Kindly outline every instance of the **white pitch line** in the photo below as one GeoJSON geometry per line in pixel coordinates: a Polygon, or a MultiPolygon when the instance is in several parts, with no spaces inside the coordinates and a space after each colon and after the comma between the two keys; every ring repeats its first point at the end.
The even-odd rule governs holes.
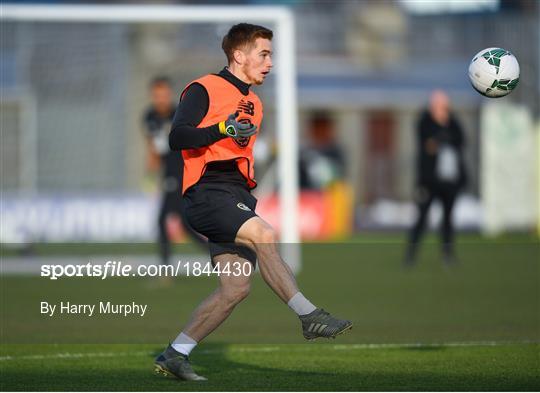
{"type": "MultiPolygon", "coordinates": [[[[417,348],[456,347],[489,346],[487,347],[510,345],[537,344],[539,342],[531,341],[474,341],[472,342],[425,343],[379,344],[344,344],[328,346],[334,350],[382,349],[417,348]]],[[[20,360],[68,359],[85,358],[113,357],[128,356],[150,356],[156,352],[150,351],[137,351],[135,352],[108,352],[86,353],[62,353],[43,355],[1,356],[0,361],[20,360]]],[[[205,349],[196,351],[201,354],[208,354],[230,352],[252,352],[256,353],[280,351],[284,347],[274,346],[262,346],[260,347],[244,347],[221,349],[205,349]]],[[[292,350],[309,350],[313,347],[309,344],[285,344],[287,351],[291,350],[291,345],[296,347],[292,350]]]]}
{"type": "Polygon", "coordinates": [[[331,349],[340,350],[363,349],[371,349],[414,348],[422,348],[451,347],[489,346],[517,345],[530,344],[538,344],[538,342],[525,340],[523,341],[482,341],[460,342],[425,343],[417,343],[373,344],[345,344],[333,345],[331,349]]]}
{"type": "Polygon", "coordinates": [[[12,356],[4,356],[0,357],[0,361],[13,360],[35,360],[54,359],[58,359],[89,358],[108,357],[127,356],[137,356],[150,355],[154,352],[146,352],[140,351],[138,352],[110,352],[88,353],[61,353],[46,355],[34,355],[12,356]]]}

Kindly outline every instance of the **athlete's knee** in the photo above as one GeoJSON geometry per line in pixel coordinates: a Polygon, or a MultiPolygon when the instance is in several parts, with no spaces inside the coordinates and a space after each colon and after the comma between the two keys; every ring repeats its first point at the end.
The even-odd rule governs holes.
{"type": "Polygon", "coordinates": [[[252,239],[255,245],[255,246],[260,245],[273,244],[277,242],[277,234],[275,230],[270,226],[266,224],[261,224],[255,229],[252,239]]]}
{"type": "Polygon", "coordinates": [[[239,303],[243,300],[249,295],[250,291],[250,283],[249,282],[245,283],[232,285],[229,285],[222,287],[223,300],[229,305],[233,306],[239,303]]]}

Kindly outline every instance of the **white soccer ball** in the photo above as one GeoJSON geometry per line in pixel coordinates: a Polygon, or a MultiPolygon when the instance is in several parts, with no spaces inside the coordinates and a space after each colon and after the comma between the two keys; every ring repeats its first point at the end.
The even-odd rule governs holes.
{"type": "Polygon", "coordinates": [[[472,86],[481,94],[488,97],[495,98],[505,96],[515,89],[519,81],[520,70],[518,61],[514,55],[505,49],[493,47],[494,48],[487,48],[477,53],[473,58],[469,66],[469,76],[472,86]]]}

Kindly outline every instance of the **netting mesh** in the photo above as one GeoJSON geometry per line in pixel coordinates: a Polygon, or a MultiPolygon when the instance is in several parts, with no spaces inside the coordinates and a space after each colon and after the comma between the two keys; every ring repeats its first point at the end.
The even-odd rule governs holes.
{"type": "Polygon", "coordinates": [[[16,190],[24,187],[46,192],[101,190],[135,190],[140,187],[144,170],[144,138],[142,133],[141,118],[148,101],[148,83],[155,75],[167,75],[171,77],[178,92],[191,80],[205,73],[218,71],[224,64],[224,57],[220,49],[221,38],[227,26],[212,24],[144,24],[29,22],[2,22],[2,33],[2,165],[3,169],[2,186],[4,190],[16,190]]]}

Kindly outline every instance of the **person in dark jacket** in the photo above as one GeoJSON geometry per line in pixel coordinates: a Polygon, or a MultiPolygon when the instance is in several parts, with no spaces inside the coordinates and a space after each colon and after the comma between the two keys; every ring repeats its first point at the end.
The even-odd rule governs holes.
{"type": "Polygon", "coordinates": [[[147,143],[147,169],[152,172],[159,171],[161,175],[161,183],[160,187],[162,195],[158,219],[158,236],[159,252],[161,263],[165,265],[169,264],[171,244],[171,240],[167,231],[167,218],[171,215],[176,216],[181,222],[187,234],[196,242],[202,244],[206,243],[185,221],[182,199],[181,195],[183,163],[181,154],[170,150],[168,140],[177,105],[173,101],[173,89],[171,80],[165,76],[157,76],[150,82],[150,93],[151,103],[144,113],[143,121],[147,143]]]}
{"type": "Polygon", "coordinates": [[[454,247],[454,227],[452,217],[452,212],[457,196],[466,184],[466,174],[463,157],[463,151],[465,143],[462,127],[450,109],[450,101],[448,97],[443,91],[437,90],[431,94],[429,106],[420,117],[418,128],[417,173],[415,196],[418,210],[417,219],[409,233],[408,245],[404,264],[411,267],[415,262],[418,246],[425,229],[429,208],[434,199],[438,199],[442,203],[443,217],[441,224],[441,234],[443,258],[444,262],[448,264],[455,262],[454,247]]]}

